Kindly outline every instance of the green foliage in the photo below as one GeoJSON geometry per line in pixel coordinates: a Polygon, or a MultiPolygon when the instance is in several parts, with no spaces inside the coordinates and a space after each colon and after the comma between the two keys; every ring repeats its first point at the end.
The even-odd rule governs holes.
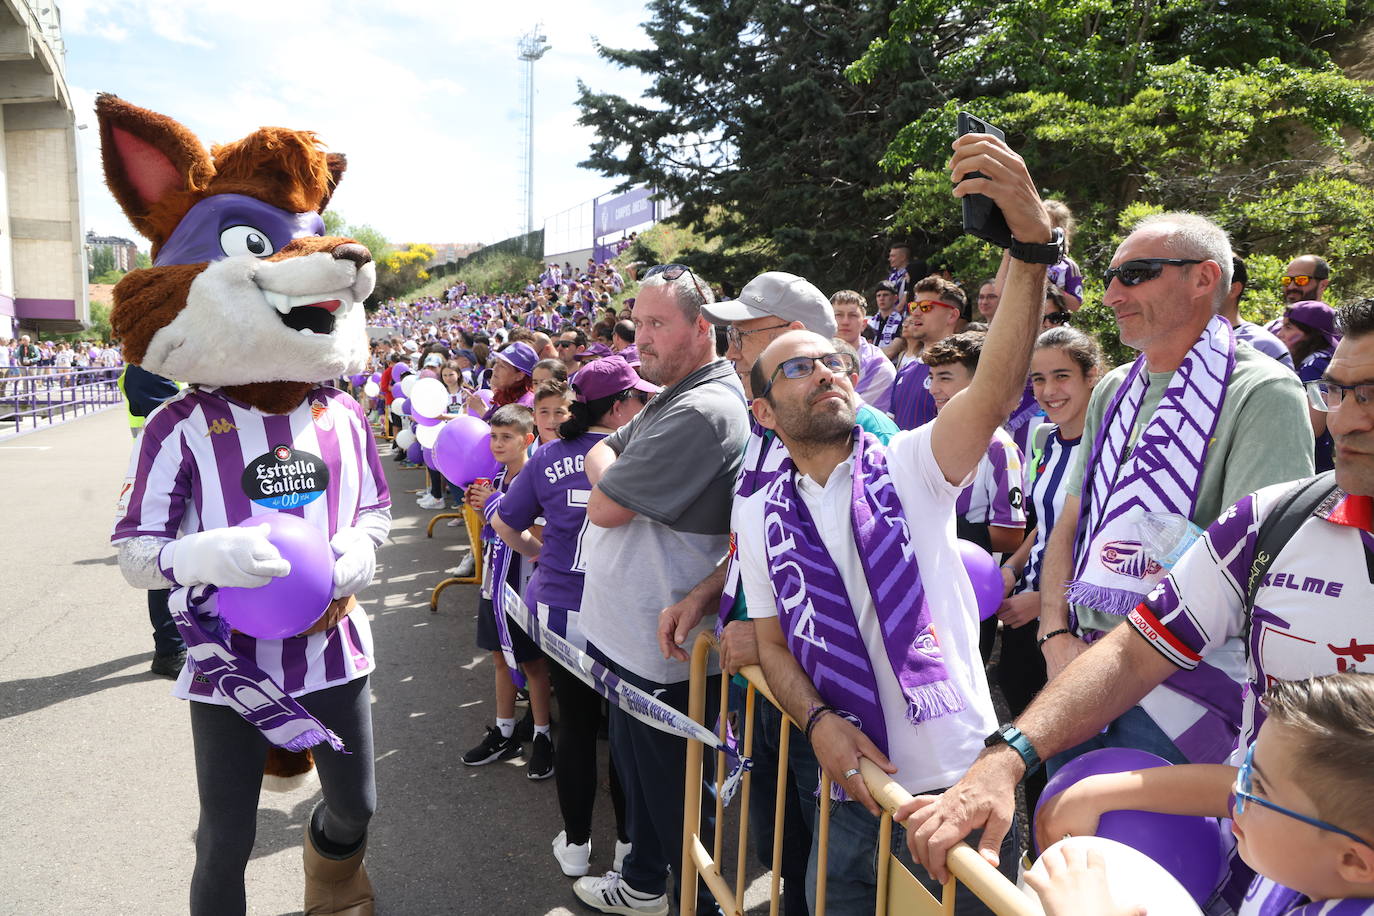
{"type": "Polygon", "coordinates": [[[376,261],[377,281],[373,297],[377,301],[384,301],[389,298],[406,296],[430,278],[425,266],[436,256],[435,249],[428,245],[412,244],[403,250],[388,250],[376,261]]]}
{"type": "Polygon", "coordinates": [[[84,341],[89,342],[93,341],[108,342],[113,338],[110,322],[111,305],[90,299],[90,317],[87,327],[83,330],[59,334],[43,334],[44,339],[62,340],[72,344],[84,341]]]}
{"type": "Polygon", "coordinates": [[[522,290],[531,280],[539,275],[542,266],[539,260],[508,252],[500,252],[461,267],[453,281],[466,283],[470,292],[485,295],[495,295],[522,290]]]}
{"type": "Polygon", "coordinates": [[[111,268],[98,275],[91,278],[89,282],[97,284],[107,284],[111,285],[116,284],[124,277],[126,272],[111,268]]]}

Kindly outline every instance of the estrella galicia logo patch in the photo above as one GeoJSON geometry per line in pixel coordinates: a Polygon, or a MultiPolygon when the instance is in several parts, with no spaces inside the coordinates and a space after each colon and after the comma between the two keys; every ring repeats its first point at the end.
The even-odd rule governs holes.
{"type": "Polygon", "coordinates": [[[327,489],[330,477],[328,468],[321,457],[286,445],[279,445],[250,463],[242,475],[241,486],[248,497],[256,504],[279,510],[299,507],[314,501],[327,489]]]}

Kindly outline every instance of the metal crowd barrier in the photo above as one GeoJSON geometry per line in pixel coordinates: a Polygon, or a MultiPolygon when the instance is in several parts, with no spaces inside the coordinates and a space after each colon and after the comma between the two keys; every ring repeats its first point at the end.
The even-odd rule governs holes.
{"type": "Polygon", "coordinates": [[[122,398],[117,385],[121,367],[108,367],[62,371],[52,367],[33,367],[17,369],[0,369],[0,434],[22,432],[26,424],[29,430],[51,425],[120,403],[122,398]],[[13,423],[13,430],[4,429],[13,423]]]}
{"type": "MultiPolygon", "coordinates": [[[[731,887],[719,868],[725,831],[721,790],[728,768],[725,753],[718,750],[715,763],[715,823],[713,849],[709,852],[700,840],[700,817],[705,745],[689,739],[686,765],[680,914],[695,916],[698,876],[727,916],[744,916],[744,896],[748,854],[749,804],[751,773],[745,772],[735,802],[739,811],[735,886],[731,887]]],[[[1044,916],[1042,908],[966,844],[960,843],[949,852],[948,863],[952,877],[937,900],[892,854],[879,857],[875,916],[935,916],[953,913],[957,884],[962,884],[999,916],[1044,916]]],[[[779,914],[781,860],[787,784],[786,773],[792,722],[784,710],[779,740],[770,893],[770,916],[779,914]]],[[[894,811],[913,797],[871,761],[861,760],[861,775],[874,798],[883,807],[879,843],[890,849],[894,811]]],[[[689,716],[709,727],[706,718],[707,663],[717,644],[713,636],[701,635],[694,644],[691,660],[689,716]]],[[[739,672],[748,681],[742,736],[742,752],[747,758],[752,752],[755,731],[754,712],[759,697],[781,709],[758,666],[749,666],[739,672]]],[[[819,845],[815,916],[824,916],[830,806],[819,805],[819,845]]],[[[721,682],[719,720],[723,738],[729,699],[727,683],[721,682]]],[[[831,781],[821,774],[820,798],[829,798],[831,781]]]]}

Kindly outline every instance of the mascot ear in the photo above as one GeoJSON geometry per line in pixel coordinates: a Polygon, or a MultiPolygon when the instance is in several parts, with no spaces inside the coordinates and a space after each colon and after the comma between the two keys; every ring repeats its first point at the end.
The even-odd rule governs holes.
{"type": "Polygon", "coordinates": [[[214,174],[213,164],[196,136],[172,118],[136,107],[111,94],[100,94],[95,104],[101,135],[102,157],[108,186],[135,228],[157,246],[164,242],[185,211],[194,201],[193,194],[205,187],[214,174]],[[180,196],[183,200],[176,203],[169,199],[180,196]]]}
{"type": "Polygon", "coordinates": [[[329,153],[326,158],[326,164],[329,174],[329,180],[326,192],[318,207],[318,212],[323,213],[327,207],[330,200],[342,177],[347,165],[345,155],[340,153],[329,153]]]}

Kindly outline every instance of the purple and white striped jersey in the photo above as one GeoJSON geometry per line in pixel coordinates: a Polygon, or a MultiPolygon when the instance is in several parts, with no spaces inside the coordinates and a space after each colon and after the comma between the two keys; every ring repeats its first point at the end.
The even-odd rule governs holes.
{"type": "MultiPolygon", "coordinates": [[[[526,593],[527,603],[533,608],[536,602],[576,611],[581,605],[586,561],[582,554],[582,539],[587,529],[586,508],[592,488],[585,475],[584,460],[588,451],[606,436],[599,433],[587,433],[573,440],[554,440],[538,448],[504,495],[497,511],[502,521],[518,531],[527,529],[542,516],[544,520],[543,544],[537,567],[526,593]]],[[[567,638],[567,632],[554,631],[567,638]]]]}
{"type": "Polygon", "coordinates": [[[856,392],[863,401],[878,410],[888,414],[891,410],[892,391],[896,371],[890,359],[877,347],[861,338],[858,347],[860,371],[856,392]]]}
{"type": "MultiPolygon", "coordinates": [[[[1261,523],[1292,485],[1285,483],[1261,489],[1230,507],[1181,558],[1169,574],[1129,616],[1130,623],[1181,671],[1165,684],[1202,670],[1230,644],[1241,647],[1245,688],[1238,746],[1243,751],[1252,742],[1265,716],[1258,701],[1270,683],[1350,670],[1374,670],[1374,589],[1368,569],[1374,568],[1374,503],[1369,496],[1344,496],[1338,501],[1328,500],[1299,529],[1274,558],[1257,591],[1253,611],[1246,612],[1244,596],[1261,523]]],[[[1218,683],[1213,703],[1239,706],[1242,701],[1238,684],[1233,696],[1220,693],[1225,685],[1218,683]]]]}
{"type": "Polygon", "coordinates": [[[880,312],[868,317],[867,325],[875,334],[875,343],[880,349],[889,345],[898,337],[904,317],[904,309],[895,309],[885,317],[880,312]]]}
{"type": "Polygon", "coordinates": [[[1040,574],[1045,550],[1050,535],[1062,510],[1066,492],[1064,485],[1074,465],[1075,451],[1083,439],[1065,440],[1060,437],[1058,426],[1049,428],[1042,451],[1030,460],[1037,462],[1031,470],[1029,492],[1031,503],[1035,510],[1037,526],[1035,540],[1025,566],[1018,592],[1038,591],[1040,574]]]}
{"type": "MultiPolygon", "coordinates": [[[[368,422],[358,404],[343,391],[323,386],[314,388],[300,406],[286,415],[266,415],[212,387],[189,387],[168,400],[148,417],[120,496],[112,544],[140,536],[171,538],[233,525],[278,510],[303,518],[329,537],[355,524],[361,511],[390,507],[389,493],[368,422]]],[[[259,640],[236,632],[230,640],[234,650],[252,661],[293,697],[349,681],[373,670],[372,640],[366,614],[357,606],[340,625],[324,633],[281,640],[259,640]]],[[[177,697],[223,704],[202,676],[192,677],[188,664],[173,690],[177,697]]],[[[215,599],[212,595],[202,607],[213,612],[215,599]]]]}
{"type": "Polygon", "coordinates": [[[915,429],[933,420],[936,414],[935,404],[929,392],[930,368],[923,360],[918,358],[907,361],[897,373],[892,389],[892,417],[900,429],[915,429]]]}
{"type": "Polygon", "coordinates": [[[1000,427],[995,430],[987,451],[980,461],[973,481],[961,490],[956,500],[955,513],[970,523],[1013,528],[1024,528],[1026,521],[1023,500],[1023,460],[1021,452],[1007,432],[1000,427]]]}

